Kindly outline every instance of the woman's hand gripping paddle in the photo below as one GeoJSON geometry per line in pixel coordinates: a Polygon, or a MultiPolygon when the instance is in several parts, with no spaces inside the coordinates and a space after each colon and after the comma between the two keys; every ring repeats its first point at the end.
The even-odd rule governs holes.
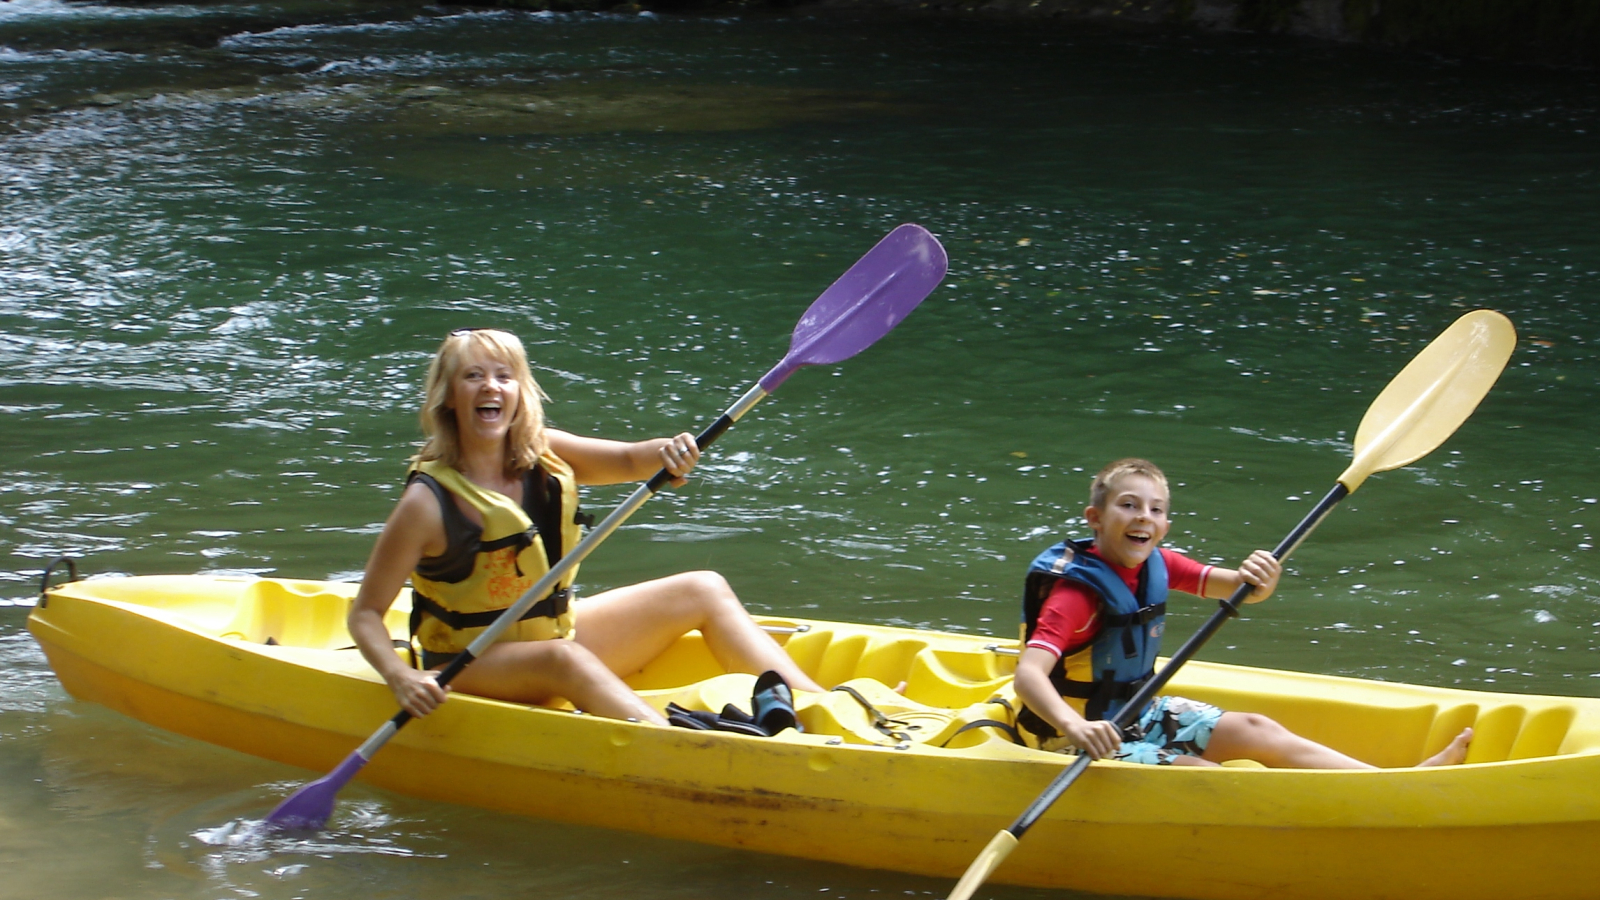
{"type": "MultiPolygon", "coordinates": [[[[1353,461],[1326,496],[1273,551],[1275,558],[1285,560],[1341,500],[1357,489],[1372,474],[1408,465],[1435,449],[1467,419],[1500,375],[1515,345],[1515,331],[1508,318],[1493,310],[1477,310],[1461,317],[1419,353],[1372,402],[1356,433],[1353,461]]],[[[1021,837],[1071,785],[1093,760],[1084,754],[1058,775],[1013,824],[997,834],[967,869],[948,900],[968,900],[1016,846],[1021,837]]],[[[1181,667],[1237,610],[1254,587],[1244,583],[1171,658],[1119,711],[1112,721],[1119,727],[1127,726],[1181,667]]]]}
{"type": "MultiPolygon", "coordinates": [[[[889,332],[932,292],[945,275],[948,260],[940,243],[921,226],[909,224],[896,228],[850,268],[815,301],[796,324],[787,355],[696,438],[703,450],[801,366],[837,363],[861,352],[889,332]]],[[[484,651],[531,606],[545,596],[573,568],[673,477],[664,468],[641,486],[484,631],[438,675],[437,682],[444,686],[484,651]]],[[[328,775],[305,786],[281,803],[265,820],[269,827],[320,830],[332,813],[337,793],[412,716],[402,709],[328,775]]]]}

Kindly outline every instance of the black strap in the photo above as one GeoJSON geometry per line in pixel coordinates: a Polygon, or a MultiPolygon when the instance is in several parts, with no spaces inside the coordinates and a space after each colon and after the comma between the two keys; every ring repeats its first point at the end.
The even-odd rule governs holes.
{"type": "MultiPolygon", "coordinates": [[[[455,631],[486,627],[493,624],[505,610],[490,610],[475,612],[461,612],[450,610],[413,588],[412,619],[412,634],[416,633],[420,624],[420,614],[425,613],[439,620],[455,631]]],[[[571,591],[567,588],[561,588],[533,605],[517,621],[538,617],[556,618],[566,613],[570,607],[571,591]]]]}
{"type": "MultiPolygon", "coordinates": [[[[1025,705],[1020,708],[1017,717],[1017,725],[1035,736],[1042,742],[1049,739],[1064,737],[1056,728],[1025,705]]],[[[1121,737],[1124,742],[1139,741],[1144,739],[1144,733],[1134,724],[1121,728],[1121,737]]]]}
{"type": "Polygon", "coordinates": [[[1166,613],[1167,604],[1163,601],[1152,605],[1139,608],[1135,613],[1112,615],[1108,615],[1103,618],[1103,627],[1123,626],[1134,623],[1145,624],[1166,613]]]}
{"type": "Polygon", "coordinates": [[[1140,679],[1134,682],[1120,683],[1106,679],[1093,682],[1067,681],[1054,685],[1062,696],[1085,700],[1097,696],[1104,696],[1108,699],[1125,701],[1132,698],[1148,679],[1140,679]]]}
{"type": "Polygon", "coordinates": [[[1026,745],[1020,733],[1016,727],[1009,723],[998,720],[986,718],[972,721],[964,724],[939,746],[946,747],[958,736],[968,731],[983,727],[993,727],[1002,730],[1015,744],[1026,745]]]}
{"type": "MultiPolygon", "coordinates": [[[[1151,676],[1147,676],[1130,682],[1115,682],[1113,671],[1108,669],[1102,673],[1102,677],[1094,682],[1085,682],[1052,677],[1051,683],[1061,696],[1085,700],[1084,717],[1091,721],[1104,720],[1112,702],[1126,702],[1134,697],[1151,676]]],[[[1059,732],[1041,717],[1024,706],[1018,714],[1018,723],[1041,738],[1059,737],[1059,732]]]]}
{"type": "Polygon", "coordinates": [[[1017,725],[1031,733],[1042,741],[1046,739],[1061,737],[1060,733],[1048,722],[1034,712],[1024,704],[1019,710],[1017,716],[1017,725]]]}
{"type": "Polygon", "coordinates": [[[894,730],[893,726],[899,726],[912,730],[919,727],[900,720],[890,718],[871,704],[864,695],[849,685],[840,684],[831,690],[846,693],[858,702],[870,716],[873,727],[891,739],[904,742],[912,739],[910,735],[904,732],[894,730]]]}
{"type": "Polygon", "coordinates": [[[480,541],[477,547],[477,553],[491,552],[511,546],[520,555],[522,550],[532,545],[535,530],[531,529],[527,531],[514,533],[492,541],[480,541]]]}

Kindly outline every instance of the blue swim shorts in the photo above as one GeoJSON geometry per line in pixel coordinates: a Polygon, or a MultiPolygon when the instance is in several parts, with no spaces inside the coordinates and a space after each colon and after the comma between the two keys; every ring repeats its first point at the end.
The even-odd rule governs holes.
{"type": "Polygon", "coordinates": [[[1140,717],[1135,730],[1143,735],[1142,739],[1124,742],[1113,758],[1132,763],[1168,765],[1178,756],[1200,756],[1204,753],[1212,733],[1223,712],[1216,706],[1175,696],[1163,696],[1155,699],[1140,717]]]}
{"type": "MultiPolygon", "coordinates": [[[[1126,740],[1112,758],[1133,763],[1160,765],[1169,765],[1179,756],[1201,756],[1207,747],[1212,733],[1224,711],[1216,706],[1175,696],[1160,696],[1152,702],[1130,731],[1141,736],[1138,740],[1126,740]]],[[[1064,736],[1041,738],[1023,729],[1025,738],[1030,746],[1054,752],[1077,753],[1077,749],[1064,736]]]]}

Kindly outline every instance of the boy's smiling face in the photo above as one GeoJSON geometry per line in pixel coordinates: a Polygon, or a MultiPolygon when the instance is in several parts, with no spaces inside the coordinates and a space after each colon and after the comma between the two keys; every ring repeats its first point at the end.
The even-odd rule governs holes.
{"type": "Polygon", "coordinates": [[[1104,509],[1090,505],[1085,511],[1085,517],[1095,535],[1095,546],[1100,556],[1108,562],[1124,568],[1134,568],[1144,563],[1165,537],[1169,529],[1167,492],[1157,481],[1140,474],[1126,474],[1117,478],[1108,491],[1104,509]]]}

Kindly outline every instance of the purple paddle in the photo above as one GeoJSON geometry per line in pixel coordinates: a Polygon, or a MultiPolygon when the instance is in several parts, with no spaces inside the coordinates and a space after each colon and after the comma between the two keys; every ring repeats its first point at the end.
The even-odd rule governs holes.
{"type": "MultiPolygon", "coordinates": [[[[703,450],[801,366],[838,363],[871,346],[904,319],[943,279],[947,266],[946,252],[934,237],[919,225],[907,224],[895,229],[862,257],[809,307],[794,329],[788,354],[695,439],[703,450]]],[[[503,631],[550,591],[572,569],[672,478],[665,468],[639,487],[481,634],[439,674],[437,681],[444,686],[494,643],[503,631]]],[[[273,828],[321,830],[333,812],[337,794],[412,717],[402,709],[327,775],[302,787],[270,813],[265,823],[273,828]]]]}

